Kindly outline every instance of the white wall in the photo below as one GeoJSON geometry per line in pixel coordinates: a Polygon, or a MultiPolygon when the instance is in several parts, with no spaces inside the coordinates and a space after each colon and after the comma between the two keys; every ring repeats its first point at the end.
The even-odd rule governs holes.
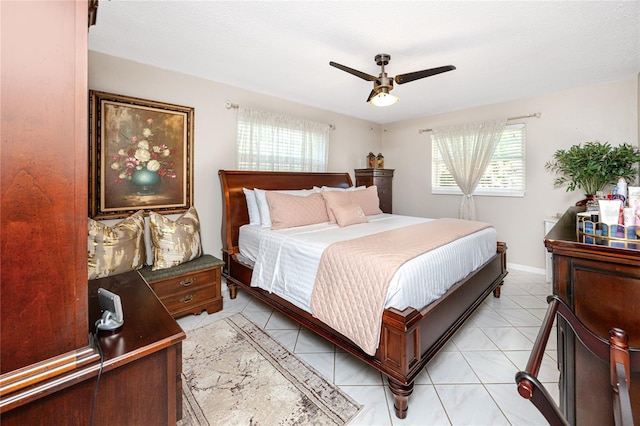
{"type": "Polygon", "coordinates": [[[394,213],[429,217],[458,216],[460,196],[431,194],[431,133],[418,134],[419,129],[541,112],[543,117],[520,120],[526,124],[526,195],[522,198],[475,196],[478,220],[489,222],[497,227],[500,240],[507,242],[508,247],[507,258],[509,263],[544,269],[543,219],[564,212],[567,207],[584,198],[581,193],[567,193],[564,188],[553,188],[554,175],[544,169],[545,162],[551,159],[555,150],[591,140],[607,141],[614,145],[625,142],[638,146],[638,79],[633,79],[580,88],[528,99],[524,99],[384,125],[382,147],[386,167],[395,169],[393,201],[394,213]]]}
{"type": "Polygon", "coordinates": [[[528,99],[523,99],[411,120],[382,125],[197,78],[164,70],[89,51],[89,85],[90,89],[195,107],[194,154],[194,204],[201,216],[204,252],[219,256],[221,248],[221,199],[218,169],[235,169],[236,111],[225,109],[226,100],[249,107],[273,111],[333,124],[337,127],[331,132],[329,171],[349,171],[353,175],[353,169],[365,167],[365,157],[371,151],[385,154],[385,167],[395,169],[393,188],[394,213],[431,217],[458,216],[459,196],[430,195],[431,141],[429,133],[418,135],[418,129],[540,112],[543,118],[524,120],[527,127],[526,194],[524,198],[476,197],[478,219],[495,224],[501,240],[508,243],[508,263],[542,270],[544,266],[543,219],[561,212],[582,198],[582,194],[566,192],[552,187],[553,175],[544,170],[544,163],[551,158],[555,150],[590,140],[638,144],[638,79],[632,79],[576,89],[528,99]]]}
{"type": "MultiPolygon", "coordinates": [[[[329,171],[349,171],[354,180],[354,169],[365,167],[365,157],[371,151],[379,152],[381,142],[380,125],[319,109],[181,74],[175,73],[90,51],[89,56],[89,89],[187,106],[195,108],[194,126],[194,203],[200,218],[204,252],[221,257],[221,227],[222,201],[218,169],[236,169],[236,110],[226,108],[226,100],[247,107],[266,110],[332,124],[336,127],[330,134],[329,171]]],[[[119,221],[108,219],[107,224],[111,225],[119,221]]],[[[174,220],[179,215],[170,215],[174,220]]]]}

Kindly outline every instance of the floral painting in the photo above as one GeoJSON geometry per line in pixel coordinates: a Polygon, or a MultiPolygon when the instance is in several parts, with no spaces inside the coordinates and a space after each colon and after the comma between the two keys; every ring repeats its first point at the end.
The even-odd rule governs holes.
{"type": "Polygon", "coordinates": [[[176,213],[186,211],[192,204],[193,188],[191,170],[193,138],[193,108],[92,91],[90,95],[91,112],[90,199],[90,216],[96,218],[115,218],[124,217],[140,209],[156,211],[160,213],[176,213]]]}

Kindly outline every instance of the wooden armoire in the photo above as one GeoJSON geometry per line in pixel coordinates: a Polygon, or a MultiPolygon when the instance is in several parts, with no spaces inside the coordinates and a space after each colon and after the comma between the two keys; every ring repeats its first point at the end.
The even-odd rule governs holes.
{"type": "MultiPolygon", "coordinates": [[[[0,195],[0,419],[1,425],[68,424],[89,424],[93,409],[92,398],[98,377],[100,355],[89,334],[99,313],[95,288],[89,286],[87,279],[88,150],[88,25],[95,17],[97,1],[0,1],[1,60],[0,195]]],[[[178,376],[181,370],[181,343],[184,333],[137,273],[129,273],[103,284],[118,286],[127,297],[129,316],[121,333],[99,337],[105,357],[93,424],[123,424],[144,421],[148,424],[175,424],[181,408],[178,376]],[[146,323],[142,313],[153,320],[146,323]]]]}
{"type": "Polygon", "coordinates": [[[73,363],[73,353],[89,346],[87,307],[87,248],[86,231],[88,190],[87,179],[87,73],[88,5],[86,1],[68,2],[41,1],[37,2],[3,1],[0,5],[2,47],[1,78],[1,212],[1,282],[0,317],[1,321],[0,366],[2,375],[44,361],[68,365],[73,363]]]}

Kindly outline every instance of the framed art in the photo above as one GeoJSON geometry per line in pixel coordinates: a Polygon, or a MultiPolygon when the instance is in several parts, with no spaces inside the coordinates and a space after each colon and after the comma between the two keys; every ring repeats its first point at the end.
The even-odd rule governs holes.
{"type": "Polygon", "coordinates": [[[193,130],[194,108],[90,90],[89,207],[91,218],[113,219],[125,217],[140,209],[162,213],[178,213],[186,211],[193,204],[193,130]]]}

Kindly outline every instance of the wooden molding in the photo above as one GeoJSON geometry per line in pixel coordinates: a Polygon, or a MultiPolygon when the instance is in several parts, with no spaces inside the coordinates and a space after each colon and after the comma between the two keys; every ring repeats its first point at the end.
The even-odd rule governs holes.
{"type": "Polygon", "coordinates": [[[89,346],[82,348],[33,364],[29,366],[6,373],[0,376],[0,412],[4,412],[8,401],[5,396],[25,388],[39,383],[69,372],[99,360],[99,355],[95,347],[89,346]]]}

